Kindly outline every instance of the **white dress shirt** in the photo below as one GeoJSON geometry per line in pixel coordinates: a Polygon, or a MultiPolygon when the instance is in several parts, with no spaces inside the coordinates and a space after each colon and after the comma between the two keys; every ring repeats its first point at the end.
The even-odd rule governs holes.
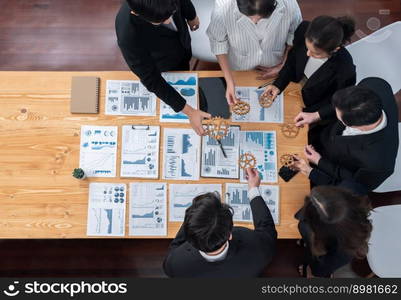
{"type": "Polygon", "coordinates": [[[324,65],[324,63],[328,61],[329,58],[325,58],[321,59],[312,57],[309,57],[308,61],[305,68],[304,73],[307,79],[309,79],[320,67],[324,65]]]}
{"type": "Polygon", "coordinates": [[[375,128],[368,131],[363,131],[359,129],[350,127],[346,127],[342,135],[345,136],[367,135],[370,134],[377,132],[383,129],[387,126],[387,117],[385,112],[383,110],[383,117],[381,122],[375,128]]]}
{"type": "Polygon", "coordinates": [[[207,32],[210,42],[212,52],[216,55],[227,54],[229,59],[230,65],[233,70],[250,70],[260,65],[267,67],[275,66],[282,62],[287,44],[292,46],[295,31],[302,20],[301,12],[296,0],[277,0],[277,6],[273,13],[269,18],[261,20],[255,25],[250,18],[244,15],[239,11],[236,0],[216,0],[207,32]]]}
{"type": "Polygon", "coordinates": [[[227,255],[229,246],[229,242],[227,241],[225,249],[220,253],[216,255],[208,255],[208,254],[204,252],[199,250],[199,252],[204,259],[209,262],[216,262],[221,261],[225,259],[227,255]]]}

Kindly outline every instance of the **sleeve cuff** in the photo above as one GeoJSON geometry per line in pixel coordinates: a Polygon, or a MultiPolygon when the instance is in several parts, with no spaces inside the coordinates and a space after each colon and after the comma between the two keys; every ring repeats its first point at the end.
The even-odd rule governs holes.
{"type": "Polygon", "coordinates": [[[251,188],[248,192],[248,197],[250,201],[259,196],[261,196],[260,192],[259,187],[255,187],[251,188]]]}
{"type": "Polygon", "coordinates": [[[212,42],[211,45],[211,50],[214,55],[220,55],[227,54],[228,52],[229,47],[227,42],[212,42]]]}
{"type": "Polygon", "coordinates": [[[293,33],[289,33],[288,36],[287,41],[287,45],[292,46],[293,46],[294,36],[294,34],[293,33]]]}

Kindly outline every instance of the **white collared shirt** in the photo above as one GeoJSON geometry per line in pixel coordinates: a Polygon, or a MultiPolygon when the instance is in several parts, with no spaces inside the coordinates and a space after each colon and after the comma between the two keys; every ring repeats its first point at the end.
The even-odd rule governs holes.
{"type": "Polygon", "coordinates": [[[309,79],[317,70],[327,62],[329,58],[325,58],[321,59],[312,57],[309,57],[309,58],[304,71],[305,76],[309,79]]]}
{"type": "Polygon", "coordinates": [[[208,255],[208,254],[204,252],[199,250],[199,252],[204,259],[209,262],[216,262],[221,261],[225,259],[227,255],[229,247],[229,243],[227,240],[226,246],[222,252],[216,255],[208,255]]]}
{"type": "Polygon", "coordinates": [[[366,135],[374,133],[379,131],[383,129],[387,126],[387,117],[385,112],[383,110],[383,116],[382,120],[378,125],[377,127],[368,131],[363,131],[359,129],[350,127],[346,127],[342,134],[342,136],[349,136],[366,135]]]}
{"type": "Polygon", "coordinates": [[[301,12],[296,0],[277,0],[277,6],[274,12],[269,18],[261,20],[255,25],[250,18],[244,15],[239,11],[236,0],[216,0],[207,32],[210,40],[211,50],[215,55],[228,54],[230,66],[233,70],[250,70],[259,65],[267,67],[275,66],[282,62],[284,53],[287,45],[292,45],[295,31],[302,20],[301,12]]]}

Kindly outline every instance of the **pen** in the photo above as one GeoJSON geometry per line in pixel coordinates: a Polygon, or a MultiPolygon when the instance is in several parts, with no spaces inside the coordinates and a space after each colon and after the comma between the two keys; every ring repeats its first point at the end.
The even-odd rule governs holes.
{"type": "Polygon", "coordinates": [[[274,80],[270,81],[258,87],[258,89],[261,89],[266,87],[274,82],[274,80]]]}
{"type": "Polygon", "coordinates": [[[222,144],[220,140],[218,138],[217,141],[220,146],[220,148],[222,151],[224,158],[227,158],[227,156],[224,149],[222,144]]]}

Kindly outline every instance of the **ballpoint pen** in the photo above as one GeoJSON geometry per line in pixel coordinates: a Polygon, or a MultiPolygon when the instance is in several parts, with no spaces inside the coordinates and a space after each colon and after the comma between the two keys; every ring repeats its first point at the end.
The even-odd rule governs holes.
{"type": "Polygon", "coordinates": [[[220,148],[223,154],[224,158],[227,158],[227,156],[223,147],[221,140],[217,139],[217,141],[220,146],[220,148]]]}
{"type": "Polygon", "coordinates": [[[270,81],[258,87],[258,89],[261,89],[266,87],[274,82],[274,80],[270,81]]]}

